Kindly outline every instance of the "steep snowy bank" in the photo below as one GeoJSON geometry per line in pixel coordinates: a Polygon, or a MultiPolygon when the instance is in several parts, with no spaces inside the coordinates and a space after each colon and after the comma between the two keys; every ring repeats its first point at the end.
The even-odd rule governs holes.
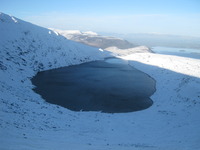
{"type": "MultiPolygon", "coordinates": [[[[10,137],[6,138],[2,135],[7,135],[8,130],[11,131],[10,128],[17,132],[21,129],[34,129],[41,130],[44,128],[53,127],[57,126],[49,123],[48,118],[53,119],[54,118],[51,114],[56,106],[51,106],[43,101],[41,97],[32,91],[33,87],[30,80],[38,71],[81,63],[94,60],[102,59],[109,54],[104,51],[78,43],[70,41],[54,32],[50,30],[43,28],[37,26],[8,15],[0,13],[0,128],[1,137],[8,141],[10,137]]],[[[9,143],[3,145],[1,141],[1,146],[9,146],[9,143]]]]}

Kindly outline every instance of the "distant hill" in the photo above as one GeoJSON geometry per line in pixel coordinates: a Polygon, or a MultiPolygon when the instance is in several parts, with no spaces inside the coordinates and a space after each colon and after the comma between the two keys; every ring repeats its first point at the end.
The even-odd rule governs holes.
{"type": "Polygon", "coordinates": [[[91,46],[98,47],[104,49],[108,48],[109,47],[116,47],[120,49],[125,49],[132,48],[138,46],[120,38],[113,37],[107,36],[103,36],[99,35],[96,33],[91,31],[87,32],[82,32],[78,30],[65,30],[51,29],[59,33],[64,36],[68,39],[78,42],[86,44],[91,46]]]}
{"type": "Polygon", "coordinates": [[[114,37],[108,36],[103,36],[91,31],[86,32],[82,32],[78,30],[68,30],[50,29],[62,35],[68,39],[88,45],[96,47],[101,48],[114,53],[117,55],[125,55],[138,52],[152,52],[148,47],[144,46],[140,46],[133,44],[128,41],[121,38],[114,37]]]}

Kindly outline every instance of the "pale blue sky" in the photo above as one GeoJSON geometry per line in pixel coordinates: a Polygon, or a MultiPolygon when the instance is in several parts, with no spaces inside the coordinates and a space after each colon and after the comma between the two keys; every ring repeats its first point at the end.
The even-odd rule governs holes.
{"type": "Polygon", "coordinates": [[[31,0],[1,0],[0,5],[0,12],[6,13],[12,15],[30,22],[41,26],[48,27],[64,29],[76,29],[84,31],[108,32],[123,33],[156,33],[171,34],[196,36],[200,36],[200,0],[31,0]]]}

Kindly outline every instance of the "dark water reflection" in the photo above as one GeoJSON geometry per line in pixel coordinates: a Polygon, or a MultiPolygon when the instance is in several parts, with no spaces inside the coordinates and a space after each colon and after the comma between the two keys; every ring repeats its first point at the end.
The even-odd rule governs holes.
{"type": "Polygon", "coordinates": [[[151,106],[153,102],[149,97],[155,92],[155,81],[150,77],[146,74],[128,65],[125,61],[115,58],[111,58],[104,61],[98,61],[86,63],[79,65],[72,66],[41,72],[36,75],[32,80],[32,83],[37,87],[33,90],[42,96],[47,102],[59,105],[67,108],[74,111],[100,111],[108,113],[112,113],[131,112],[145,109],[151,106]]]}

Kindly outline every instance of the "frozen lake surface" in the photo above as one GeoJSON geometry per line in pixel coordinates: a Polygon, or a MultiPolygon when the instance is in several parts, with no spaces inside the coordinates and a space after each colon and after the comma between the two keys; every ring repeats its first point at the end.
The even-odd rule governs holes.
{"type": "Polygon", "coordinates": [[[65,67],[41,72],[36,75],[32,80],[33,84],[37,87],[33,90],[42,96],[47,102],[55,104],[60,105],[74,111],[100,111],[109,113],[131,112],[145,109],[151,106],[153,103],[150,97],[155,91],[155,81],[151,77],[144,73],[130,66],[125,60],[113,58],[110,58],[103,61],[96,61],[73,66],[65,67]]]}

